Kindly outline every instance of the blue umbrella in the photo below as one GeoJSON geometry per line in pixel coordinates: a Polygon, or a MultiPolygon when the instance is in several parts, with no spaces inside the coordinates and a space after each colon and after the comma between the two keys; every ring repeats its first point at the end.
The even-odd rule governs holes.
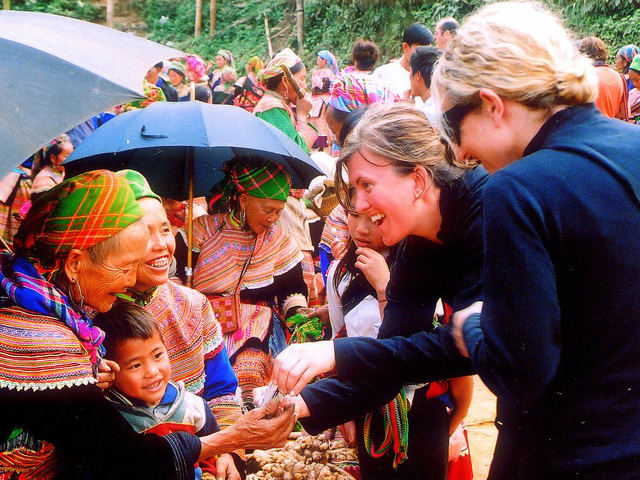
{"type": "Polygon", "coordinates": [[[167,58],[182,56],[182,52],[110,28],[70,18],[41,13],[4,10],[0,12],[0,83],[4,90],[0,98],[0,143],[2,150],[0,161],[0,178],[57,136],[111,107],[144,97],[142,82],[147,71],[155,64],[167,58]]]}
{"type": "Polygon", "coordinates": [[[147,178],[153,190],[160,195],[182,201],[189,197],[189,161],[193,158],[193,195],[197,197],[206,195],[224,176],[222,169],[224,163],[238,156],[253,155],[272,160],[285,166],[291,174],[294,188],[306,188],[311,180],[323,173],[308,155],[286,135],[276,128],[239,107],[223,105],[211,105],[196,101],[175,103],[157,102],[144,109],[123,114],[111,120],[91,134],[73,153],[65,163],[68,176],[90,170],[102,168],[116,171],[127,168],[139,171],[147,178]]]}
{"type": "MultiPolygon", "coordinates": [[[[322,175],[322,171],[303,150],[281,131],[250,113],[238,107],[225,105],[211,105],[196,101],[174,103],[157,102],[142,110],[126,113],[111,120],[90,135],[73,153],[64,164],[69,175],[102,168],[116,171],[125,168],[138,171],[146,177],[154,191],[162,196],[178,200],[189,199],[190,205],[194,197],[206,195],[224,176],[223,167],[224,163],[238,156],[254,155],[280,163],[290,172],[294,188],[305,188],[313,178],[322,175]]],[[[188,235],[187,286],[191,284],[192,222],[192,208],[189,208],[188,235]]]]}

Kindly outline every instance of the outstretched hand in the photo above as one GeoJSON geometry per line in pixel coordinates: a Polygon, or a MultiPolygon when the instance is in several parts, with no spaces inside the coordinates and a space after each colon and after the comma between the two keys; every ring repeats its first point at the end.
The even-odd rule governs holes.
{"type": "Polygon", "coordinates": [[[208,436],[200,437],[201,449],[199,460],[203,460],[212,456],[230,452],[240,449],[266,449],[283,446],[294,427],[297,417],[294,404],[281,407],[278,399],[274,398],[269,403],[262,407],[254,409],[243,415],[231,426],[208,436]]]}
{"type": "Polygon", "coordinates": [[[278,387],[281,392],[294,396],[298,394],[306,384],[318,375],[332,370],[335,366],[335,354],[332,340],[291,345],[281,353],[275,360],[272,380],[278,387]]]}

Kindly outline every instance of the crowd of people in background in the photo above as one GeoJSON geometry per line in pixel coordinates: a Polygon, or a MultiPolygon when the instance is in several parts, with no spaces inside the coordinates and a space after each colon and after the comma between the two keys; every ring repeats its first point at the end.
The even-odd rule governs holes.
{"type": "Polygon", "coordinates": [[[638,167],[631,162],[640,116],[640,47],[620,47],[611,66],[607,44],[595,35],[573,42],[551,12],[525,3],[500,3],[483,8],[460,25],[453,17],[441,18],[432,29],[416,21],[398,39],[397,57],[382,65],[375,39],[355,39],[347,66],[328,49],[319,50],[311,71],[290,47],[267,59],[253,56],[238,70],[232,51],[221,49],[210,62],[193,53],[152,66],[142,82],[146,98],[112,109],[59,137],[0,181],[0,234],[7,251],[0,256],[0,320],[13,328],[0,333],[0,349],[18,349],[9,367],[0,360],[0,388],[7,384],[12,394],[0,397],[0,406],[16,413],[1,422],[0,478],[76,478],[218,478],[237,480],[245,473],[245,450],[282,442],[298,416],[309,433],[335,428],[358,452],[361,479],[473,479],[464,421],[472,399],[474,373],[497,394],[499,438],[490,478],[602,478],[631,479],[640,471],[639,330],[634,324],[640,303],[633,281],[640,280],[636,230],[620,231],[620,222],[638,225],[638,167]],[[293,189],[290,171],[265,157],[242,155],[224,164],[224,178],[192,205],[158,196],[138,171],[90,172],[65,182],[64,161],[87,135],[113,117],[160,101],[223,104],[245,109],[281,131],[313,158],[323,172],[305,189],[293,189]],[[185,285],[187,209],[193,208],[193,289],[185,285]],[[286,394],[287,409],[257,408],[266,387],[272,381],[286,394]],[[63,360],[54,375],[42,373],[57,351],[63,360]],[[97,207],[98,225],[91,230],[85,223],[86,209],[97,207]],[[99,438],[94,445],[80,433],[87,428],[99,438]],[[86,356],[67,347],[77,338],[86,356]],[[65,328],[49,326],[48,315],[62,321],[65,328]],[[50,346],[38,341],[49,334],[57,339],[50,346]],[[618,408],[625,411],[614,422],[610,414],[618,408]],[[140,434],[162,434],[162,443],[140,434]],[[187,431],[172,430],[174,424],[189,424],[187,431]],[[329,377],[306,387],[318,374],[329,377]]]}

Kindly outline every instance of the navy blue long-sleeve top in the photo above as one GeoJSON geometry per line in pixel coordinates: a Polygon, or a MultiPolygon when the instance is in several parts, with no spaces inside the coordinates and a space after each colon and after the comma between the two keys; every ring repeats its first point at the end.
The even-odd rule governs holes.
{"type": "MultiPolygon", "coordinates": [[[[592,104],[568,108],[551,116],[527,147],[524,157],[494,174],[485,186],[483,200],[485,257],[482,314],[470,316],[464,327],[464,337],[474,368],[503,404],[519,413],[521,430],[519,478],[631,479],[640,477],[640,202],[633,191],[640,192],[640,164],[637,153],[640,137],[640,127],[602,116],[592,104]]],[[[444,348],[451,348],[450,337],[418,334],[409,339],[395,338],[377,343],[361,339],[335,341],[337,369],[342,379],[355,378],[364,383],[379,380],[381,372],[404,381],[433,380],[440,377],[434,356],[444,348]]]]}
{"type": "MultiPolygon", "coordinates": [[[[438,237],[442,245],[419,237],[411,236],[402,241],[399,247],[386,292],[387,303],[378,338],[388,338],[394,336],[409,336],[418,332],[430,332],[434,331],[433,318],[438,299],[442,298],[455,309],[460,309],[468,306],[480,299],[483,257],[482,234],[482,211],[481,194],[488,177],[486,170],[480,167],[465,172],[453,182],[442,187],[440,198],[440,208],[442,222],[438,237]]],[[[311,417],[301,420],[307,431],[314,433],[355,418],[391,400],[400,390],[402,383],[381,381],[371,389],[357,381],[345,382],[333,379],[328,379],[304,388],[302,395],[311,413],[311,417]]],[[[448,362],[449,378],[472,373],[471,362],[459,355],[451,342],[452,350],[439,350],[437,362],[448,362]]],[[[441,335],[450,337],[450,331],[442,329],[441,335]]]]}

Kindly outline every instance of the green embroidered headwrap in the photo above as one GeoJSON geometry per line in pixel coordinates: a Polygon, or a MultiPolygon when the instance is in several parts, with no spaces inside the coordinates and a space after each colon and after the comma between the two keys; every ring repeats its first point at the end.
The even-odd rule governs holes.
{"type": "Polygon", "coordinates": [[[65,181],[45,193],[34,202],[14,238],[15,253],[33,259],[42,272],[57,268],[60,258],[74,248],[85,250],[113,236],[142,217],[143,211],[136,201],[134,194],[127,181],[106,170],[98,170],[81,174],[65,181]]]}
{"type": "Polygon", "coordinates": [[[234,164],[229,170],[225,179],[215,186],[213,190],[214,194],[209,205],[213,205],[223,197],[228,199],[235,193],[247,193],[254,197],[280,200],[286,202],[291,188],[291,177],[287,170],[280,164],[273,162],[269,162],[261,166],[256,167],[238,163],[234,164]]]}

